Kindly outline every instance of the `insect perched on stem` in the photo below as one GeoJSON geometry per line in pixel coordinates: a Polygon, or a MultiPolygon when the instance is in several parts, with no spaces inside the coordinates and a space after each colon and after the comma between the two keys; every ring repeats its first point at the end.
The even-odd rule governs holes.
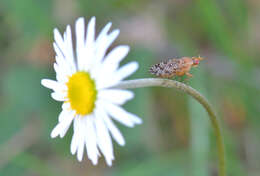
{"type": "Polygon", "coordinates": [[[199,63],[199,61],[203,60],[203,58],[199,56],[200,57],[183,57],[179,59],[174,58],[167,60],[161,62],[150,67],[150,73],[162,78],[170,78],[176,76],[180,76],[187,75],[188,77],[192,77],[192,73],[191,75],[189,72],[192,67],[197,67],[199,63]]]}

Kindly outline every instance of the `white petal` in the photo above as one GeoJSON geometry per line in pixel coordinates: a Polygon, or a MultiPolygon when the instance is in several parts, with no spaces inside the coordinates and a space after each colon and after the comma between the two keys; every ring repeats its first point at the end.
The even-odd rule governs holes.
{"type": "Polygon", "coordinates": [[[111,51],[106,57],[103,63],[103,68],[109,73],[113,72],[118,68],[120,61],[124,59],[124,58],[128,53],[130,49],[129,46],[125,45],[120,45],[122,46],[118,46],[111,51]]]}
{"type": "Polygon", "coordinates": [[[79,132],[78,123],[76,119],[79,117],[75,117],[73,125],[73,132],[74,130],[71,143],[71,153],[74,155],[76,152],[78,148],[78,143],[79,139],[78,135],[79,137],[79,132]]]}
{"type": "Polygon", "coordinates": [[[95,17],[92,17],[89,22],[88,24],[87,31],[86,46],[89,47],[91,45],[93,45],[95,37],[95,17]]]}
{"type": "Polygon", "coordinates": [[[79,142],[78,140],[79,145],[78,143],[77,157],[77,158],[80,163],[83,159],[84,149],[84,142],[83,138],[81,138],[79,142]],[[83,141],[81,141],[82,139],[83,141]]]}
{"type": "Polygon", "coordinates": [[[134,124],[140,124],[142,123],[142,119],[141,119],[137,116],[136,115],[126,111],[121,107],[110,103],[108,103],[107,102],[106,107],[109,112],[111,116],[117,120],[121,120],[121,122],[124,118],[124,120],[128,119],[129,120],[134,124]]]}
{"type": "Polygon", "coordinates": [[[125,102],[133,98],[134,96],[134,95],[131,91],[127,90],[117,89],[106,89],[98,91],[98,98],[99,98],[103,100],[105,100],[112,103],[120,105],[124,104],[125,102]]]}
{"type": "Polygon", "coordinates": [[[75,24],[76,36],[77,43],[77,47],[82,46],[84,46],[85,36],[85,24],[84,19],[85,18],[82,17],[78,18],[75,24]]]}
{"type": "MultiPolygon", "coordinates": [[[[73,156],[75,154],[77,150],[78,144],[77,134],[73,133],[71,144],[70,149],[73,156]]],[[[75,121],[74,122],[75,124],[75,121]]]]}
{"type": "Polygon", "coordinates": [[[70,69],[73,71],[71,72],[76,72],[76,66],[74,58],[74,54],[73,49],[72,40],[71,29],[70,25],[67,25],[66,30],[66,32],[64,34],[64,40],[66,48],[66,59],[68,62],[70,66],[70,69]]]}
{"type": "MultiPolygon", "coordinates": [[[[96,81],[97,89],[99,90],[111,87],[117,84],[122,80],[135,72],[138,68],[138,63],[136,62],[131,62],[123,66],[118,70],[111,74],[105,72],[108,70],[104,69],[103,77],[101,77],[102,74],[100,75],[96,81]],[[107,74],[104,74],[105,73],[107,74]]],[[[111,65],[113,65],[112,63],[111,65]]],[[[112,69],[112,66],[111,67],[112,69]]]]}
{"type": "Polygon", "coordinates": [[[115,75],[104,74],[102,79],[102,77],[100,77],[97,79],[96,80],[96,85],[98,91],[99,89],[99,91],[104,89],[108,89],[117,84],[120,82],[118,79],[115,79],[115,75]]]}
{"type": "Polygon", "coordinates": [[[66,116],[65,120],[62,121],[58,123],[54,129],[53,129],[51,133],[51,137],[54,138],[58,136],[59,134],[61,138],[64,137],[64,136],[69,128],[72,121],[74,117],[72,113],[67,111],[62,111],[61,114],[65,116],[66,116]]]}
{"type": "Polygon", "coordinates": [[[84,58],[84,62],[82,62],[82,65],[79,65],[79,69],[84,70],[90,72],[90,71],[98,60],[97,60],[96,56],[95,43],[95,17],[92,17],[89,22],[88,24],[86,37],[85,48],[84,54],[85,54],[84,58]]]}
{"type": "Polygon", "coordinates": [[[57,63],[54,63],[54,69],[56,73],[56,80],[57,78],[58,82],[65,83],[68,81],[68,76],[71,76],[67,73],[69,72],[67,72],[59,66],[58,67],[57,63]]]}
{"type": "MultiPolygon", "coordinates": [[[[54,68],[57,74],[59,74],[63,77],[67,77],[72,75],[74,73],[69,67],[67,64],[66,62],[66,64],[62,64],[54,63],[54,68]]],[[[56,56],[56,61],[58,57],[59,56],[56,56]]]]}
{"type": "Polygon", "coordinates": [[[105,108],[106,112],[114,119],[126,126],[130,127],[134,127],[134,123],[129,116],[124,113],[126,111],[123,111],[115,105],[114,105],[110,103],[108,103],[104,101],[99,100],[98,103],[100,103],[100,106],[104,106],[102,107],[105,108]]]}
{"type": "Polygon", "coordinates": [[[107,45],[108,48],[114,41],[118,36],[120,32],[120,30],[118,29],[116,29],[114,30],[106,36],[107,43],[108,47],[107,45]]]}
{"type": "Polygon", "coordinates": [[[129,50],[129,47],[127,46],[122,45],[115,48],[107,55],[101,67],[100,68],[101,71],[96,71],[100,74],[97,74],[96,78],[96,82],[98,89],[100,89],[110,87],[116,84],[117,84],[120,79],[116,77],[116,79],[114,78],[116,69],[119,67],[119,64],[122,59],[126,56],[129,50]]]}
{"type": "MultiPolygon", "coordinates": [[[[66,65],[60,65],[56,63],[54,63],[54,69],[57,75],[58,76],[60,77],[59,80],[57,78],[58,82],[65,83],[63,82],[69,78],[67,77],[70,77],[74,72],[73,73],[71,69],[70,71],[70,68],[66,65]]],[[[57,59],[57,56],[56,57],[57,59]]]]}
{"type": "Polygon", "coordinates": [[[99,42],[103,42],[101,41],[106,37],[108,32],[112,25],[112,24],[110,21],[101,31],[98,36],[96,40],[97,45],[99,42]]]}
{"type": "Polygon", "coordinates": [[[56,57],[56,61],[58,65],[63,67],[68,72],[71,74],[75,72],[76,70],[74,58],[72,45],[71,32],[70,27],[68,26],[66,31],[64,34],[64,41],[57,30],[55,30],[55,36],[56,42],[53,43],[53,46],[57,56],[56,57]]]}
{"type": "Polygon", "coordinates": [[[63,103],[62,105],[62,109],[65,110],[71,110],[70,103],[63,103]]]}
{"type": "Polygon", "coordinates": [[[57,43],[54,42],[53,45],[54,50],[56,54],[56,59],[55,57],[57,64],[62,65],[66,65],[67,64],[65,60],[65,55],[61,49],[62,48],[59,48],[57,43]]]}
{"type": "MultiPolygon", "coordinates": [[[[60,122],[61,122],[67,119],[67,116],[74,116],[75,114],[75,112],[68,109],[63,109],[59,115],[58,120],[60,122]]],[[[62,103],[65,104],[69,104],[67,103],[62,103]]]]}
{"type": "Polygon", "coordinates": [[[119,30],[117,29],[113,31],[108,35],[104,32],[107,32],[108,30],[108,28],[105,28],[107,27],[111,27],[110,26],[106,26],[104,29],[105,30],[102,30],[96,41],[97,52],[97,56],[96,56],[98,61],[101,62],[105,55],[107,50],[114,41],[118,36],[119,34],[119,30]]]}
{"type": "Polygon", "coordinates": [[[70,113],[66,118],[66,119],[61,122],[61,123],[65,124],[62,126],[64,126],[59,135],[60,135],[61,138],[63,138],[68,130],[75,116],[74,112],[72,110],[70,113]]]}
{"type": "Polygon", "coordinates": [[[76,117],[75,122],[77,123],[76,127],[77,129],[78,130],[73,132],[78,134],[76,134],[77,136],[77,157],[78,161],[82,161],[84,152],[85,140],[84,141],[85,131],[86,133],[83,122],[82,121],[82,117],[78,117],[80,116],[76,117]]]}
{"type": "MultiPolygon", "coordinates": [[[[65,80],[74,73],[71,69],[67,63],[61,64],[60,65],[57,61],[57,63],[54,63],[54,69],[58,77],[59,76],[60,76],[60,80],[57,79],[58,81],[63,83],[64,81],[65,80]]],[[[56,56],[55,59],[56,57],[56,61],[60,60],[58,58],[60,57],[56,56]]]]}
{"type": "Polygon", "coordinates": [[[76,33],[76,49],[77,53],[78,69],[80,69],[81,71],[81,69],[84,64],[84,60],[88,59],[85,56],[85,25],[84,18],[82,17],[80,18],[76,21],[75,27],[76,33]]]}
{"type": "Polygon", "coordinates": [[[86,133],[85,137],[85,141],[87,152],[88,157],[92,162],[95,166],[98,162],[98,160],[99,152],[97,146],[97,142],[95,128],[93,121],[93,117],[91,116],[86,116],[88,117],[83,117],[85,122],[86,133]]]}
{"type": "Polygon", "coordinates": [[[59,83],[59,82],[48,79],[42,79],[41,82],[42,85],[46,87],[55,91],[64,91],[68,88],[63,84],[59,83]]]}
{"type": "Polygon", "coordinates": [[[67,69],[68,69],[67,72],[69,69],[69,63],[66,63],[68,62],[64,59],[66,59],[66,55],[65,54],[67,53],[63,53],[65,52],[61,50],[61,48],[57,45],[58,44],[54,42],[53,45],[54,50],[56,54],[56,55],[55,59],[58,65],[62,66],[67,69]]]}
{"type": "Polygon", "coordinates": [[[56,41],[57,45],[60,49],[62,52],[64,49],[64,42],[61,35],[56,27],[54,30],[54,40],[56,41]]]}
{"type": "Polygon", "coordinates": [[[64,92],[55,92],[51,94],[51,96],[54,100],[59,101],[66,101],[67,100],[66,95],[66,93],[64,92]]]}
{"type": "Polygon", "coordinates": [[[124,79],[134,73],[138,68],[138,63],[134,61],[135,62],[131,62],[123,66],[118,70],[117,70],[115,74],[116,74],[115,79],[119,81],[123,80],[124,79]]]}
{"type": "Polygon", "coordinates": [[[67,51],[71,64],[75,63],[74,62],[73,57],[74,57],[73,53],[72,38],[71,29],[70,25],[67,25],[66,30],[66,37],[67,51]]]}
{"type": "Polygon", "coordinates": [[[56,53],[56,57],[55,58],[57,66],[60,67],[59,70],[60,71],[55,70],[57,74],[58,73],[66,73],[63,75],[69,75],[73,74],[76,70],[74,64],[73,65],[69,63],[67,59],[65,61],[65,58],[69,57],[67,56],[62,54],[59,48],[58,49],[56,45],[54,42],[54,46],[53,44],[56,53]]]}
{"type": "Polygon", "coordinates": [[[97,109],[99,110],[97,111],[101,111],[100,116],[103,120],[110,132],[112,136],[116,141],[118,144],[122,146],[125,145],[125,141],[121,133],[118,129],[114,124],[110,118],[109,118],[107,114],[103,109],[102,107],[97,109]]]}
{"type": "Polygon", "coordinates": [[[101,117],[102,115],[100,111],[96,110],[95,113],[95,122],[97,138],[98,145],[101,151],[105,157],[106,162],[110,167],[112,164],[112,160],[114,159],[113,150],[112,141],[108,130],[101,117]]]}
{"type": "Polygon", "coordinates": [[[52,131],[51,134],[51,138],[54,138],[58,136],[61,130],[61,126],[59,122],[52,131]]]}

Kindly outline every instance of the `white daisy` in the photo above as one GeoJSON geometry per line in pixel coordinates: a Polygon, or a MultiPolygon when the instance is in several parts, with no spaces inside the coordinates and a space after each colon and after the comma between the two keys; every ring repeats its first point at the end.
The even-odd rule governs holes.
{"type": "Polygon", "coordinates": [[[42,85],[55,91],[51,95],[53,99],[63,102],[62,109],[58,119],[58,123],[51,133],[52,138],[59,136],[64,137],[72,122],[74,131],[71,144],[71,154],[77,153],[78,160],[82,162],[84,150],[86,147],[87,156],[95,166],[98,162],[98,158],[101,152],[104,156],[107,164],[111,167],[114,157],[112,141],[110,134],[118,144],[122,146],[126,143],[122,135],[111,119],[111,118],[129,127],[133,127],[136,124],[141,124],[142,120],[135,115],[124,110],[121,106],[127,101],[134,97],[133,91],[110,88],[117,84],[125,78],[132,74],[138,69],[138,62],[131,62],[119,68],[119,64],[129,52],[129,47],[125,45],[118,46],[106,55],[107,50],[119,34],[119,29],[115,30],[108,34],[108,32],[112,24],[108,23],[101,31],[95,40],[95,17],[91,18],[87,26],[87,30],[85,30],[85,25],[84,18],[77,19],[75,26],[76,42],[76,50],[74,53],[71,30],[71,27],[68,25],[62,37],[56,28],[54,31],[54,47],[56,54],[56,62],[54,66],[57,81],[46,79],[41,80],[42,85]]]}

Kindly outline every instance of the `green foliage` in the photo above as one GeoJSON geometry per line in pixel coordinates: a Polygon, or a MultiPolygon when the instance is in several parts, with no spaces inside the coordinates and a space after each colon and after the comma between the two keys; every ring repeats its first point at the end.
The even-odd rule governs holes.
{"type": "Polygon", "coordinates": [[[64,31],[58,24],[72,24],[71,19],[75,19],[79,16],[97,16],[97,26],[104,26],[108,21],[112,21],[121,32],[116,44],[129,44],[132,48],[126,60],[122,64],[134,60],[139,62],[139,70],[129,79],[151,77],[148,71],[150,66],[164,59],[177,56],[199,56],[206,57],[197,68],[192,68],[191,73],[195,76],[186,82],[207,97],[214,106],[222,124],[227,154],[228,176],[259,175],[260,154],[258,150],[260,146],[259,137],[260,90],[259,79],[259,48],[253,44],[259,44],[259,40],[252,31],[258,31],[254,14],[259,11],[260,6],[252,1],[234,0],[223,1],[211,0],[181,1],[143,1],[133,0],[129,1],[115,0],[106,1],[80,0],[76,1],[48,0],[1,0],[0,5],[0,147],[0,160],[3,148],[26,128],[33,123],[37,130],[19,140],[15,141],[15,145],[8,146],[11,154],[22,140],[27,141],[34,133],[38,133],[37,139],[29,144],[14,156],[0,163],[0,175],[91,175],[156,176],[215,175],[216,165],[216,154],[215,137],[208,123],[207,115],[200,105],[179,93],[167,89],[149,88],[136,89],[134,99],[126,104],[125,108],[130,112],[135,113],[143,119],[143,124],[132,129],[116,124],[122,132],[126,140],[126,146],[121,147],[114,143],[115,160],[112,169],[104,165],[104,158],[100,159],[99,166],[92,166],[89,160],[78,163],[76,157],[71,155],[69,151],[72,133],[72,128],[63,139],[50,139],[50,132],[57,122],[61,105],[50,98],[50,91],[39,85],[42,78],[56,79],[52,67],[53,54],[42,56],[47,53],[54,53],[51,49],[42,44],[42,39],[51,47],[52,36],[51,32],[56,25],[64,31]],[[61,13],[64,18],[62,22],[58,21],[57,13],[61,13]],[[75,3],[75,6],[65,6],[68,3],[75,3]],[[64,3],[64,8],[56,7],[64,3]]]}

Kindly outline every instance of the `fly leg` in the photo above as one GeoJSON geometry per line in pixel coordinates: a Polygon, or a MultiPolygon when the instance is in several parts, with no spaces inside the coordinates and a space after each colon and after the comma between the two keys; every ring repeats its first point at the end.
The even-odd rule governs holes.
{"type": "Polygon", "coordinates": [[[187,78],[186,77],[184,81],[186,84],[189,79],[190,78],[194,76],[188,72],[187,72],[184,74],[188,77],[187,78]]]}
{"type": "Polygon", "coordinates": [[[186,72],[185,75],[187,75],[189,77],[193,77],[193,75],[188,72],[186,72]]]}

